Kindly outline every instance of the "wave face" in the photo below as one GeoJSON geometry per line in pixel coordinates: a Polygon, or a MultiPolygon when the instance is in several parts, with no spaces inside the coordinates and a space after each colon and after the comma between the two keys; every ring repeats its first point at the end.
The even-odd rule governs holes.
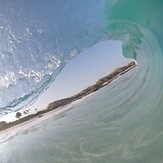
{"type": "Polygon", "coordinates": [[[31,123],[18,126],[0,134],[0,162],[7,163],[27,163],[31,162],[38,163],[101,163],[105,162],[118,163],[136,163],[140,162],[147,163],[163,162],[163,157],[162,153],[163,149],[162,122],[162,115],[163,111],[159,108],[149,109],[138,92],[144,85],[145,78],[140,82],[137,83],[137,77],[138,73],[136,68],[114,82],[94,93],[72,104],[50,114],[34,120],[31,123]],[[137,90],[133,87],[133,83],[136,86],[137,90]],[[143,104],[137,103],[141,100],[143,104]]]}
{"type": "Polygon", "coordinates": [[[8,0],[0,4],[0,35],[1,39],[0,50],[0,88],[1,114],[24,107],[32,103],[38,96],[42,92],[49,87],[49,86],[68,61],[83,51],[103,40],[120,40],[123,44],[122,48],[124,57],[133,58],[137,61],[138,67],[107,87],[99,91],[84,102],[75,107],[79,109],[69,111],[53,120],[39,128],[32,130],[29,135],[25,130],[22,135],[2,144],[0,148],[0,158],[1,162],[23,162],[33,162],[71,162],[111,162],[163,162],[163,158],[162,154],[163,148],[163,129],[162,125],[163,103],[163,75],[162,71],[163,59],[163,9],[163,0],[99,0],[61,0],[32,1],[18,0],[12,1],[8,0]]]}
{"type": "MultiPolygon", "coordinates": [[[[0,34],[1,41],[0,50],[0,92],[1,112],[3,113],[25,107],[33,103],[40,93],[47,89],[52,82],[68,61],[81,52],[102,40],[120,40],[123,44],[123,55],[137,60],[139,72],[138,79],[140,80],[146,76],[149,80],[144,81],[148,88],[148,92],[152,91],[151,99],[159,96],[156,101],[162,97],[158,93],[162,92],[162,75],[159,68],[162,64],[162,51],[161,47],[162,43],[162,16],[162,2],[159,0],[156,1],[152,0],[135,1],[119,0],[101,0],[100,2],[97,0],[85,0],[81,2],[72,0],[71,1],[63,0],[62,2],[49,0],[45,2],[41,2],[37,0],[34,2],[31,0],[27,2],[18,0],[14,1],[6,0],[8,1],[2,2],[0,9],[0,23],[1,21],[0,34]],[[144,72],[148,74],[140,75],[144,72]]],[[[143,92],[143,97],[146,102],[145,96],[143,92]]],[[[148,96],[150,94],[144,93],[148,96]]]]}

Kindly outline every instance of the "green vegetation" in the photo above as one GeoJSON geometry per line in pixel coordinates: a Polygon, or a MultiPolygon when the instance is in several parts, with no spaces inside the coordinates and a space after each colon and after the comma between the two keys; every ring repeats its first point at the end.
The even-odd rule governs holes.
{"type": "Polygon", "coordinates": [[[2,128],[6,126],[8,124],[4,121],[1,121],[0,124],[0,128],[2,128]]]}
{"type": "Polygon", "coordinates": [[[82,98],[83,97],[91,93],[96,91],[105,86],[111,82],[116,79],[120,76],[127,72],[136,66],[135,62],[132,62],[130,63],[126,66],[118,68],[115,70],[110,74],[109,75],[102,78],[97,81],[94,85],[90,86],[83,90],[79,93],[75,95],[68,98],[63,99],[50,103],[47,108],[47,111],[53,110],[57,108],[65,105],[82,98]]]}
{"type": "Polygon", "coordinates": [[[29,113],[30,109],[28,109],[23,112],[24,115],[28,114],[29,116],[29,113]]]}
{"type": "Polygon", "coordinates": [[[23,115],[19,112],[17,112],[15,116],[16,118],[21,119],[19,118],[23,115]]]}
{"type": "Polygon", "coordinates": [[[97,81],[94,85],[90,86],[83,90],[79,93],[73,96],[63,99],[55,101],[49,104],[46,109],[41,111],[37,111],[37,113],[30,115],[29,114],[29,109],[23,112],[26,116],[27,113],[27,116],[20,119],[20,117],[23,115],[19,112],[17,112],[15,117],[19,119],[19,120],[12,122],[8,123],[4,122],[5,121],[0,122],[0,131],[11,127],[16,125],[27,121],[33,118],[38,117],[38,118],[43,116],[41,115],[52,110],[54,110],[62,106],[64,106],[73,102],[91,93],[96,91],[105,86],[111,82],[116,79],[120,76],[127,72],[136,66],[135,62],[131,62],[126,66],[118,68],[115,70],[110,74],[109,75],[102,78],[97,81]]]}

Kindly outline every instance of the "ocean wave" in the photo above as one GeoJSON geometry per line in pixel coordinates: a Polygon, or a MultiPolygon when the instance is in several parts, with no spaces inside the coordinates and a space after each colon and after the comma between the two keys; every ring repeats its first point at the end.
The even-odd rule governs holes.
{"type": "MultiPolygon", "coordinates": [[[[155,107],[159,104],[162,96],[162,75],[159,68],[162,64],[162,35],[161,30],[162,24],[161,11],[162,2],[158,0],[156,2],[152,1],[148,2],[144,0],[140,2],[134,1],[130,2],[126,0],[112,1],[113,0],[91,1],[85,1],[79,4],[79,1],[71,1],[66,4],[66,0],[61,2],[49,0],[47,4],[36,1],[31,1],[28,4],[24,1],[19,2],[18,0],[13,2],[11,1],[4,2],[0,10],[0,20],[1,24],[0,31],[1,42],[0,49],[0,93],[1,111],[3,115],[7,111],[11,111],[28,106],[33,103],[36,99],[54,80],[57,74],[60,72],[67,62],[81,52],[87,49],[102,40],[120,40],[123,44],[122,49],[124,57],[134,58],[138,63],[137,79],[133,82],[134,88],[142,97],[142,101],[147,101],[149,95],[152,103],[142,102],[147,104],[146,108],[155,107]],[[140,90],[136,89],[140,83],[144,82],[140,90]]],[[[142,105],[139,100],[139,105],[142,105]]]]}
{"type": "Polygon", "coordinates": [[[71,109],[62,116],[57,118],[51,119],[40,124],[41,128],[32,134],[26,136],[22,134],[12,140],[1,144],[0,157],[1,162],[9,162],[13,161],[17,162],[17,157],[20,161],[29,162],[34,161],[47,162],[108,162],[162,162],[163,158],[162,153],[162,141],[163,86],[163,75],[162,71],[163,59],[163,34],[162,29],[163,23],[163,4],[162,0],[99,0],[66,0],[58,1],[48,0],[40,2],[39,0],[31,1],[19,0],[11,1],[9,0],[2,3],[0,7],[0,20],[1,24],[0,31],[1,42],[0,49],[0,94],[1,110],[2,114],[6,111],[12,111],[31,104],[54,80],[56,76],[64,67],[67,62],[81,52],[104,40],[121,40],[123,55],[136,60],[137,64],[136,68],[86,99],[70,107],[71,109]]]}

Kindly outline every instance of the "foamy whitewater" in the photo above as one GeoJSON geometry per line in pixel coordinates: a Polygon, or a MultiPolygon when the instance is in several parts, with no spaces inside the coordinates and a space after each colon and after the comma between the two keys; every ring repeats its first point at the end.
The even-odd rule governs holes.
{"type": "Polygon", "coordinates": [[[70,0],[34,0],[36,1],[28,0],[7,0],[0,3],[0,103],[1,115],[31,105],[42,92],[48,88],[58,74],[70,60],[81,52],[104,40],[118,40],[122,42],[122,47],[123,55],[128,58],[134,58],[137,62],[137,67],[106,87],[78,102],[71,105],[63,112],[48,118],[40,123],[32,123],[25,127],[21,126],[12,130],[0,133],[0,163],[124,163],[163,163],[163,122],[162,118],[163,112],[163,75],[162,71],[163,63],[163,0],[70,0]]]}

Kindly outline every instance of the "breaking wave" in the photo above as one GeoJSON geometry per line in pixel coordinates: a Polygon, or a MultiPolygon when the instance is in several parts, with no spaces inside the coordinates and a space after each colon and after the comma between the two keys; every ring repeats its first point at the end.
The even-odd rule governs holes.
{"type": "Polygon", "coordinates": [[[7,0],[0,3],[0,11],[0,99],[0,109],[2,115],[21,108],[26,107],[34,102],[41,92],[47,89],[54,80],[57,75],[64,67],[66,63],[81,52],[104,40],[118,40],[122,42],[122,49],[124,57],[136,59],[137,67],[120,78],[92,95],[84,98],[83,100],[69,106],[60,114],[36,125],[32,123],[27,125],[23,124],[6,132],[1,133],[0,160],[5,163],[12,162],[64,162],[68,163],[85,162],[123,162],[127,163],[148,162],[162,162],[163,158],[162,152],[163,150],[163,129],[162,125],[163,105],[163,75],[162,71],[163,61],[163,9],[163,0],[70,0],[48,0],[44,1],[36,0],[35,1],[29,0],[7,0]]]}
{"type": "Polygon", "coordinates": [[[162,29],[163,23],[162,10],[163,2],[160,0],[143,0],[139,1],[133,0],[99,0],[85,0],[81,1],[75,0],[66,1],[68,0],[56,1],[50,0],[41,2],[38,0],[34,1],[30,0],[29,2],[17,0],[15,2],[9,0],[1,2],[0,11],[0,36],[1,40],[0,49],[0,104],[1,114],[5,114],[11,111],[19,109],[31,105],[42,92],[47,89],[54,80],[57,75],[70,60],[81,52],[89,48],[99,42],[105,40],[119,40],[123,43],[122,48],[124,57],[136,59],[138,64],[137,69],[137,73],[135,73],[135,80],[131,81],[132,87],[127,89],[134,92],[133,97],[136,104],[146,112],[157,110],[162,108],[163,89],[162,85],[163,81],[163,73],[161,72],[163,60],[162,46],[163,34],[162,29]]]}

